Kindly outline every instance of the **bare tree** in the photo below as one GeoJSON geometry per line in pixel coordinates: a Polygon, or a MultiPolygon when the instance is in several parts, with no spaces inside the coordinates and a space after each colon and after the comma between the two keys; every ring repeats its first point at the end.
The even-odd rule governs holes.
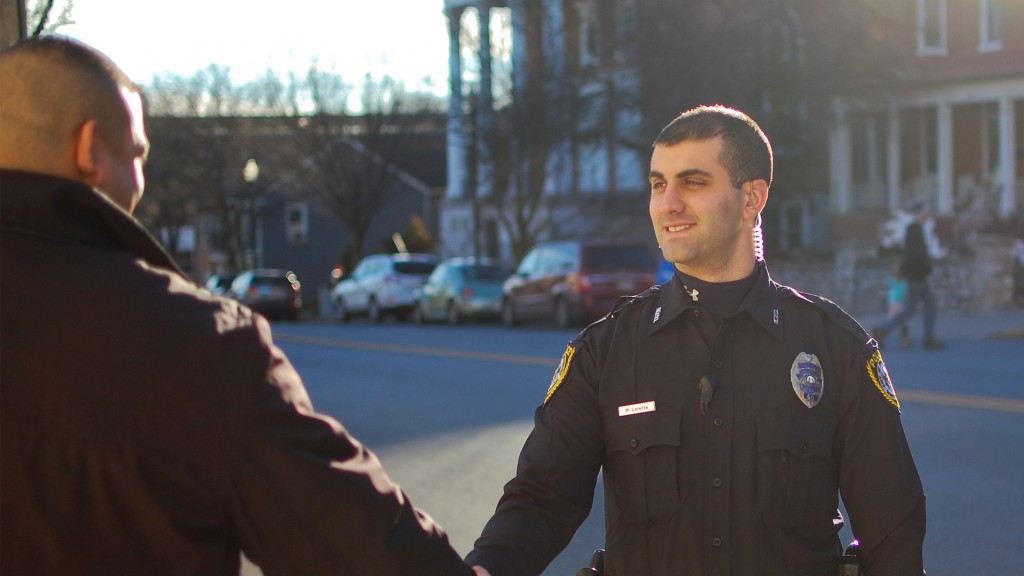
{"type": "Polygon", "coordinates": [[[272,145],[274,119],[242,116],[259,106],[249,100],[249,88],[234,86],[227,67],[212,66],[189,77],[172,75],[156,78],[147,93],[147,124],[152,150],[147,167],[147,195],[137,214],[148,227],[161,235],[170,251],[177,252],[177,233],[196,222],[196,215],[203,215],[199,232],[220,261],[216,266],[234,274],[253,264],[252,222],[267,182],[281,173],[277,147],[272,145]],[[258,165],[260,180],[256,182],[251,170],[258,165]]]}
{"type": "Polygon", "coordinates": [[[823,141],[830,98],[843,91],[876,92],[895,85],[896,57],[894,38],[885,38],[881,22],[892,15],[879,13],[871,2],[843,2],[835,0],[698,0],[691,2],[655,0],[638,3],[637,21],[643,23],[644,33],[638,36],[638,59],[644,103],[644,133],[653,135],[681,111],[701,104],[726,104],[752,113],[767,132],[781,158],[778,190],[783,193],[819,188],[823,183],[808,181],[821,175],[823,141]]]}
{"type": "Polygon", "coordinates": [[[34,37],[57,31],[62,26],[73,23],[71,16],[74,4],[73,0],[63,0],[58,7],[56,0],[0,0],[0,48],[5,48],[18,42],[28,37],[34,37]]]}
{"type": "MultiPolygon", "coordinates": [[[[466,163],[471,172],[479,166],[486,178],[485,193],[475,200],[497,219],[509,243],[513,259],[518,260],[541,238],[552,230],[552,211],[564,201],[579,203],[581,191],[581,161],[586,151],[600,150],[612,159],[620,148],[638,149],[633,129],[623,129],[619,117],[623,110],[640,106],[631,90],[620,90],[617,84],[632,52],[622,28],[616,25],[615,12],[621,5],[607,1],[595,3],[600,30],[594,30],[595,45],[582,47],[581,6],[574,0],[565,0],[559,3],[516,3],[510,18],[516,22],[517,40],[524,42],[515,68],[495,75],[496,89],[503,97],[496,100],[493,123],[487,122],[487,103],[478,99],[483,89],[468,81],[466,94],[469,140],[466,163]],[[561,10],[561,31],[549,30],[551,10],[561,10]]],[[[618,193],[617,162],[605,162],[607,188],[594,197],[593,206],[618,193]]],[[[478,27],[463,25],[461,42],[471,54],[479,49],[478,27]]],[[[471,188],[478,177],[470,176],[471,188]]],[[[492,35],[502,35],[492,26],[492,35]]]]}
{"type": "Polygon", "coordinates": [[[407,95],[403,86],[388,77],[378,80],[367,75],[361,88],[358,114],[352,112],[353,91],[340,76],[319,71],[314,65],[303,80],[292,76],[287,87],[269,77],[263,84],[262,99],[291,120],[292,162],[302,167],[305,179],[324,203],[345,226],[349,234],[349,243],[343,253],[342,262],[348,270],[364,253],[371,224],[383,206],[391,200],[392,186],[400,173],[395,161],[407,146],[418,121],[436,102],[417,98],[419,109],[405,111],[407,95]]]}
{"type": "Polygon", "coordinates": [[[53,32],[62,26],[74,23],[71,17],[74,4],[73,0],[66,0],[58,13],[54,16],[53,12],[56,0],[40,0],[36,1],[26,0],[25,6],[26,20],[29,27],[29,36],[34,37],[53,32]]]}
{"type": "MultiPolygon", "coordinates": [[[[469,180],[475,211],[483,207],[496,218],[509,240],[513,257],[517,262],[543,234],[550,224],[547,218],[548,202],[545,192],[549,158],[553,145],[563,134],[564,123],[558,110],[551,111],[553,102],[546,93],[552,74],[552,61],[545,58],[541,28],[544,8],[537,3],[522,3],[520,13],[510,15],[526,28],[520,36],[529,40],[525,48],[527,73],[517,79],[509,68],[494,75],[499,97],[493,110],[489,109],[493,102],[481,100],[482,87],[466,81],[467,125],[468,133],[467,166],[471,172],[469,180]],[[488,175],[484,190],[477,189],[481,174],[488,175]]],[[[471,52],[478,52],[480,44],[480,27],[463,26],[461,43],[471,52]]],[[[479,230],[474,230],[474,246],[479,243],[479,230]]],[[[512,26],[511,19],[499,25],[512,26]]],[[[486,80],[490,75],[479,74],[481,80],[486,80]]],[[[497,52],[510,49],[499,45],[497,52]]]]}

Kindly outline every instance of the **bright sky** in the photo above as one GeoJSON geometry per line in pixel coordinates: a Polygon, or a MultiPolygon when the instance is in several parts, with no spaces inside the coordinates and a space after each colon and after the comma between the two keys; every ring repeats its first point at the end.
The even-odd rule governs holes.
{"type": "MultiPolygon", "coordinates": [[[[359,83],[367,72],[378,79],[386,75],[405,82],[407,89],[419,88],[424,77],[431,77],[433,93],[447,94],[448,37],[443,0],[290,0],[273,2],[257,0],[74,0],[71,17],[77,23],[56,30],[99,48],[121,66],[137,83],[150,84],[154,75],[171,73],[187,77],[213,63],[230,67],[232,82],[238,85],[264,75],[268,68],[280,73],[291,71],[304,73],[316,57],[320,68],[340,74],[347,83],[359,83]]],[[[64,4],[58,0],[54,13],[64,4]]]]}

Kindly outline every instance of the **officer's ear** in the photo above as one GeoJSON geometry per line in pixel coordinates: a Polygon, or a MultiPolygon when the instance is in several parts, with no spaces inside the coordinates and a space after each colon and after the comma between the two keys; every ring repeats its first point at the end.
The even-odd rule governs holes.
{"type": "Polygon", "coordinates": [[[753,222],[762,211],[767,201],[769,191],[769,187],[767,181],[763,179],[755,179],[745,182],[742,186],[744,197],[744,219],[753,222]]]}

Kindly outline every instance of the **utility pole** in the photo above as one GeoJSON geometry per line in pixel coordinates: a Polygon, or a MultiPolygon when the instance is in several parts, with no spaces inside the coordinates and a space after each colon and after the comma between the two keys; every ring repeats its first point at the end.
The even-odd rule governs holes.
{"type": "Polygon", "coordinates": [[[0,49],[6,48],[25,38],[27,34],[26,16],[26,12],[24,0],[0,0],[0,49]]]}

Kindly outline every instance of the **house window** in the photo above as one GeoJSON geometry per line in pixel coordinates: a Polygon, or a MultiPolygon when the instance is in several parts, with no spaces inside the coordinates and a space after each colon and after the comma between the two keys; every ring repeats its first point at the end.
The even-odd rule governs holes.
{"type": "Polygon", "coordinates": [[[947,0],[918,0],[918,55],[946,55],[947,51],[947,0]]]}
{"type": "Polygon", "coordinates": [[[1001,49],[1001,8],[1002,0],[980,0],[980,34],[979,51],[996,51],[1001,49]]]}
{"type": "Polygon", "coordinates": [[[291,202],[286,205],[285,212],[285,220],[287,240],[290,245],[297,245],[306,243],[308,236],[308,204],[305,202],[291,202]]]}
{"type": "Polygon", "coordinates": [[[763,27],[760,50],[764,77],[762,79],[761,111],[767,115],[790,109],[795,114],[797,107],[792,101],[795,95],[800,89],[801,73],[804,66],[804,55],[803,51],[804,41],[799,17],[794,12],[786,12],[781,17],[767,22],[763,27]]]}
{"type": "Polygon", "coordinates": [[[216,213],[212,212],[203,212],[200,217],[200,228],[202,232],[202,238],[206,247],[213,251],[221,251],[226,249],[228,243],[223,229],[222,222],[216,213]]]}

